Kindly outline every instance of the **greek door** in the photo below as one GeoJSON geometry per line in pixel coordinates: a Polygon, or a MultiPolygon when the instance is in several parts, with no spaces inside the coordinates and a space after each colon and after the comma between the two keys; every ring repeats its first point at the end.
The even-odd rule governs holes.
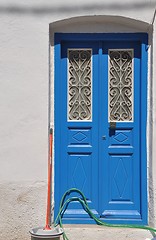
{"type": "MultiPolygon", "coordinates": [[[[146,154],[146,110],[147,46],[147,34],[56,34],[55,37],[55,179],[54,184],[55,188],[55,215],[57,214],[61,197],[68,188],[78,188],[84,193],[87,199],[89,206],[95,215],[106,222],[119,223],[128,223],[147,224],[147,219],[146,154]]],[[[63,221],[67,223],[92,223],[93,221],[82,208],[81,203],[73,202],[69,206],[64,215],[63,221]]]]}

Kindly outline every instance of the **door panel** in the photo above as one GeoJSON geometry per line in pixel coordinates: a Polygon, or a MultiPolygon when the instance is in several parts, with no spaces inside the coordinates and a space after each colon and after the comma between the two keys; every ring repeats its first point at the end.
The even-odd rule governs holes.
{"type": "MultiPolygon", "coordinates": [[[[98,78],[98,43],[87,43],[83,42],[73,43],[68,42],[63,44],[62,45],[61,53],[63,74],[62,87],[64,91],[60,99],[62,112],[61,113],[61,128],[62,144],[60,160],[62,166],[61,175],[63,178],[60,188],[62,193],[69,188],[77,188],[83,191],[83,192],[87,198],[88,203],[93,212],[98,216],[98,200],[97,196],[99,195],[97,184],[98,178],[98,160],[97,156],[98,152],[98,129],[97,125],[98,119],[98,110],[96,106],[98,106],[98,100],[94,94],[98,92],[98,87],[96,83],[98,78]],[[95,102],[91,100],[95,98],[95,102]]],[[[64,215],[64,220],[82,218],[90,220],[88,216],[79,203],[72,202],[69,206],[64,215]]]]}
{"type": "Polygon", "coordinates": [[[140,116],[139,111],[141,103],[140,100],[140,71],[137,70],[140,68],[140,45],[132,42],[118,42],[103,43],[103,59],[102,63],[103,71],[103,79],[101,82],[101,87],[102,91],[107,91],[104,89],[108,89],[107,97],[104,104],[102,92],[100,101],[101,105],[100,132],[105,135],[105,139],[101,141],[100,152],[101,159],[99,162],[101,171],[100,173],[102,198],[101,199],[101,218],[108,218],[108,219],[120,217],[120,221],[125,220],[125,210],[127,218],[136,218],[136,212],[141,219],[140,210],[141,197],[140,190],[140,140],[140,116]],[[107,169],[106,175],[105,173],[105,169],[107,169]],[[105,82],[109,85],[107,87],[105,82]]]}
{"type": "MultiPolygon", "coordinates": [[[[89,205],[94,214],[103,220],[115,223],[146,223],[146,188],[144,192],[142,185],[146,186],[146,163],[146,155],[143,157],[143,138],[145,131],[142,127],[144,121],[141,109],[146,106],[145,102],[141,96],[141,89],[146,88],[145,79],[141,74],[143,62],[142,58],[143,54],[143,48],[140,41],[117,40],[104,40],[103,35],[101,40],[91,40],[93,36],[89,37],[87,41],[77,40],[78,34],[73,41],[60,41],[60,45],[57,45],[55,53],[57,61],[55,81],[55,109],[55,210],[55,215],[58,210],[61,197],[68,188],[79,188],[85,195],[89,205]]],[[[85,212],[82,207],[78,202],[72,202],[68,207],[64,215],[63,221],[67,223],[92,223],[93,221],[85,212]]]]}

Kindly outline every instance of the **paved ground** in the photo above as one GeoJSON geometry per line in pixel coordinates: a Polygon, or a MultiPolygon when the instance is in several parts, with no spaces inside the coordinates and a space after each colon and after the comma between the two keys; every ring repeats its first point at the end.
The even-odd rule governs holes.
{"type": "MultiPolygon", "coordinates": [[[[118,228],[111,228],[94,225],[64,225],[64,227],[66,234],[69,239],[70,240],[147,240],[156,239],[152,237],[151,233],[145,230],[132,229],[118,228]]],[[[61,239],[62,240],[62,236],[61,239]]]]}

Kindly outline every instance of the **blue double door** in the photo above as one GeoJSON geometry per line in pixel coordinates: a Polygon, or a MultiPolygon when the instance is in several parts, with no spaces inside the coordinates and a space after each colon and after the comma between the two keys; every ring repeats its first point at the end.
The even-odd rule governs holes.
{"type": "MultiPolygon", "coordinates": [[[[88,41],[90,40],[78,39],[62,41],[56,46],[55,53],[56,60],[55,77],[55,215],[57,214],[60,200],[65,191],[71,188],[78,188],[83,192],[87,199],[89,206],[95,215],[106,222],[119,223],[136,223],[143,224],[147,223],[147,207],[146,170],[146,73],[145,69],[146,67],[145,46],[141,41],[135,40],[96,40],[88,41]]],[[[72,202],[64,214],[63,221],[67,223],[91,223],[93,222],[78,202],[72,202]]]]}

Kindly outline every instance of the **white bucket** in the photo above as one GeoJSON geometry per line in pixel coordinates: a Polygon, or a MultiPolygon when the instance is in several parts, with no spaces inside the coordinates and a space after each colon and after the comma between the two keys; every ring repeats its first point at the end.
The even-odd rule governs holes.
{"type": "Polygon", "coordinates": [[[63,229],[59,228],[55,228],[50,230],[44,230],[44,228],[42,227],[37,227],[39,228],[35,228],[30,231],[31,236],[31,240],[42,240],[42,239],[46,240],[44,239],[49,240],[59,240],[61,235],[63,234],[63,229]]]}

